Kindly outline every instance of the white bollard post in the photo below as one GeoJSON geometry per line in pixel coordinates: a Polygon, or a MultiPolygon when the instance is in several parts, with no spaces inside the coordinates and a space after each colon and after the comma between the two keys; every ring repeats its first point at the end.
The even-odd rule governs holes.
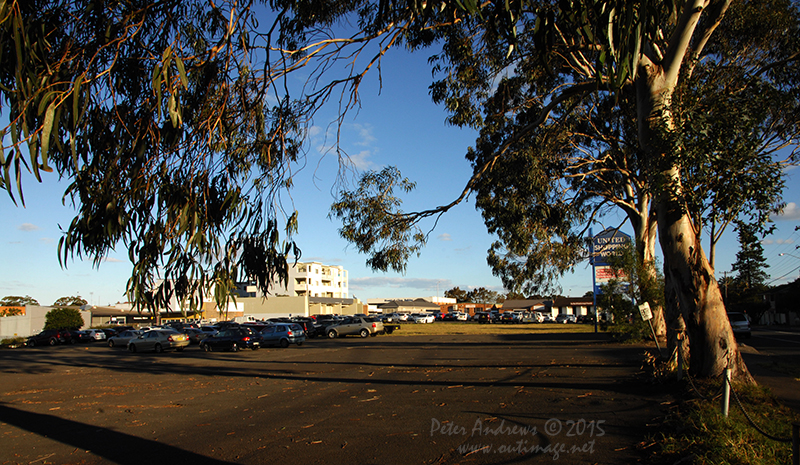
{"type": "Polygon", "coordinates": [[[722,400],[722,412],[724,417],[728,418],[729,406],[730,390],[731,372],[731,368],[726,368],[723,381],[724,383],[723,393],[722,400]]]}
{"type": "Polygon", "coordinates": [[[682,380],[683,372],[683,363],[682,348],[683,338],[682,334],[678,334],[677,339],[677,361],[678,365],[677,370],[677,380],[680,381],[682,380]]]}

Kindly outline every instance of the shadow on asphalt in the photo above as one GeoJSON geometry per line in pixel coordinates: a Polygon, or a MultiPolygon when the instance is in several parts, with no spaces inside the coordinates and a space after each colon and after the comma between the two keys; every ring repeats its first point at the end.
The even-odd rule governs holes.
{"type": "Polygon", "coordinates": [[[74,447],[80,451],[89,451],[114,463],[124,465],[140,465],[144,463],[185,463],[209,465],[223,465],[229,462],[214,459],[156,441],[149,440],[89,424],[82,423],[50,415],[23,411],[0,404],[0,421],[30,432],[62,443],[74,447]]]}
{"type": "MultiPolygon", "coordinates": [[[[237,352],[204,352],[193,347],[181,353],[130,353],[124,350],[95,346],[87,350],[76,346],[8,351],[0,354],[0,361],[12,356],[17,363],[1,364],[6,367],[15,366],[14,370],[0,369],[9,373],[48,373],[63,368],[83,368],[106,369],[122,375],[132,373],[241,377],[253,377],[289,381],[328,382],[332,383],[453,387],[463,385],[480,387],[507,386],[534,388],[544,387],[553,388],[610,389],[608,378],[616,378],[616,370],[641,367],[642,346],[613,344],[607,334],[564,333],[554,334],[482,336],[478,338],[465,336],[465,342],[454,341],[452,336],[441,342],[427,342],[424,336],[406,340],[406,337],[329,340],[310,341],[301,347],[237,352]],[[616,363],[593,363],[590,358],[568,363],[553,363],[542,360],[508,359],[489,364],[473,364],[469,353],[489,346],[538,351],[545,347],[580,346],[596,351],[614,351],[616,363]],[[431,348],[432,361],[404,363],[401,357],[387,362],[335,360],[318,361],[315,355],[325,353],[319,349],[340,348],[344,345],[351,349],[370,348],[385,348],[401,352],[403,348],[431,348]],[[560,368],[609,370],[606,379],[598,382],[588,379],[561,378],[545,372],[560,368]],[[476,379],[466,381],[459,377],[460,369],[511,369],[508,378],[483,381],[476,379]],[[377,374],[366,379],[362,376],[332,375],[326,372],[329,365],[373,369],[377,374]],[[272,350],[298,357],[285,360],[271,360],[269,354],[272,350]],[[440,379],[430,379],[426,373],[432,370],[453,372],[453,376],[441,375],[440,379]],[[52,350],[54,356],[43,359],[41,354],[52,350]]],[[[635,395],[640,387],[619,380],[610,390],[635,395]]]]}

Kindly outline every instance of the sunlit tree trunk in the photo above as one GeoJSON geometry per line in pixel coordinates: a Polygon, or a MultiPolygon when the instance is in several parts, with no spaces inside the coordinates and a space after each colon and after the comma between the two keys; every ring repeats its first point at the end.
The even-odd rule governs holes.
{"type": "MultiPolygon", "coordinates": [[[[740,381],[754,382],[743,361],[727,318],[722,296],[698,237],[697,230],[682,200],[681,165],[668,135],[674,128],[670,107],[670,98],[677,82],[678,69],[651,62],[642,65],[637,83],[637,96],[640,145],[650,160],[649,166],[653,168],[651,185],[658,186],[654,201],[659,239],[665,262],[665,276],[680,309],[686,328],[690,349],[690,368],[696,376],[713,377],[721,374],[729,366],[732,370],[732,375],[740,381]]],[[[679,53],[672,60],[672,66],[678,66],[683,54],[679,53]]],[[[694,23],[688,22],[686,33],[690,37],[694,23]]]]}

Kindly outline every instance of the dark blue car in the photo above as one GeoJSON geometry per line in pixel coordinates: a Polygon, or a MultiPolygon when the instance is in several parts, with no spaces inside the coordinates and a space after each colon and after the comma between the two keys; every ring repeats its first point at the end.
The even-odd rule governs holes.
{"type": "Polygon", "coordinates": [[[205,338],[200,341],[200,348],[206,351],[225,350],[236,351],[248,348],[254,350],[260,349],[261,343],[261,338],[259,334],[253,330],[249,328],[238,326],[240,327],[227,327],[216,334],[205,338]]]}

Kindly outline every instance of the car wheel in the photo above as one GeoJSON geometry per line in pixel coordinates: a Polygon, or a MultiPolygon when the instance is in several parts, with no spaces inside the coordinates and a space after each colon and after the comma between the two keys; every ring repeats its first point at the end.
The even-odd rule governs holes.
{"type": "Polygon", "coordinates": [[[29,340],[27,343],[28,347],[35,347],[36,343],[34,340],[29,340]]]}
{"type": "Polygon", "coordinates": [[[136,346],[133,344],[129,344],[128,346],[128,350],[133,353],[137,352],[136,346]]]}
{"type": "Polygon", "coordinates": [[[184,347],[179,347],[177,348],[176,349],[177,352],[182,352],[184,349],[184,347]]]}
{"type": "Polygon", "coordinates": [[[50,346],[54,346],[58,343],[57,342],[55,338],[51,338],[50,340],[49,338],[49,344],[50,346]]]}
{"type": "Polygon", "coordinates": [[[157,353],[162,353],[163,351],[163,347],[160,345],[162,344],[156,344],[154,347],[154,351],[157,353]]]}
{"type": "Polygon", "coordinates": [[[250,348],[253,350],[258,350],[260,348],[260,344],[255,344],[250,348]]]}
{"type": "Polygon", "coordinates": [[[108,346],[109,348],[113,348],[114,346],[114,342],[113,340],[109,340],[108,342],[108,346]]]}
{"type": "Polygon", "coordinates": [[[329,339],[333,339],[337,337],[337,335],[335,331],[331,330],[327,332],[327,336],[329,339]]]}
{"type": "Polygon", "coordinates": [[[231,346],[230,351],[234,352],[238,352],[239,348],[238,344],[237,344],[234,342],[231,346]]]}
{"type": "Polygon", "coordinates": [[[296,344],[298,347],[303,345],[303,342],[297,342],[296,344]]]}
{"type": "Polygon", "coordinates": [[[286,339],[281,339],[280,343],[280,347],[283,348],[287,348],[289,345],[289,341],[286,339]]]}
{"type": "Polygon", "coordinates": [[[385,330],[387,334],[392,334],[393,330],[394,329],[387,329],[385,330]]]}
{"type": "Polygon", "coordinates": [[[74,338],[70,338],[68,341],[69,344],[75,344],[76,342],[74,338]]]}
{"type": "Polygon", "coordinates": [[[369,337],[370,333],[370,331],[366,329],[362,329],[360,332],[360,336],[363,338],[365,338],[369,337]]]}
{"type": "Polygon", "coordinates": [[[211,352],[212,350],[211,346],[207,344],[204,344],[200,347],[206,352],[211,352]]]}

